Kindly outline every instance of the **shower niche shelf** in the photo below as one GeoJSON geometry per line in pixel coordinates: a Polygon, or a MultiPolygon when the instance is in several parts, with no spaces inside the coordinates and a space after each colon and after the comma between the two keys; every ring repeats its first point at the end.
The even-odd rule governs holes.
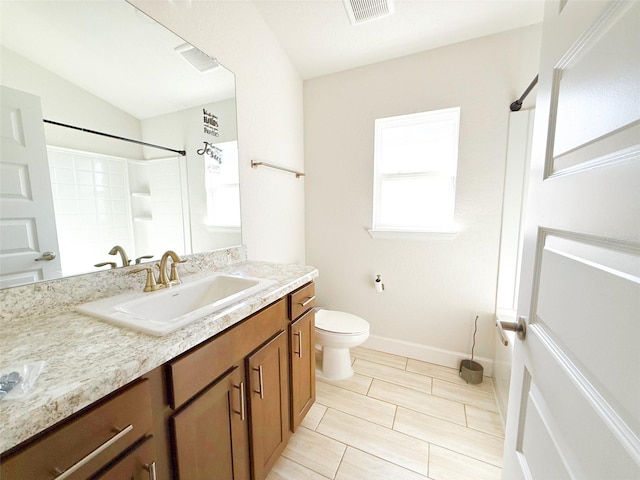
{"type": "Polygon", "coordinates": [[[132,202],[131,206],[132,212],[132,217],[134,222],[149,222],[153,220],[152,210],[151,195],[150,191],[135,191],[131,193],[132,202]]]}

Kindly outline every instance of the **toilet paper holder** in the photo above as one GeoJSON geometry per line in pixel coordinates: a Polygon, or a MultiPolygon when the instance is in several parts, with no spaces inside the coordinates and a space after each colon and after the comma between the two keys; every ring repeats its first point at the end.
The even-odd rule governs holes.
{"type": "Polygon", "coordinates": [[[376,275],[375,284],[376,292],[378,293],[382,293],[383,290],[384,292],[384,284],[383,284],[381,279],[381,275],[377,274],[379,275],[376,275]]]}

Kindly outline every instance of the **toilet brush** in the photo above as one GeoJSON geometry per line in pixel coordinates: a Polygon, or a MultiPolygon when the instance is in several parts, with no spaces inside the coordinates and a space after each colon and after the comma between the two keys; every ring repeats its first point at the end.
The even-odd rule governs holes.
{"type": "Polygon", "coordinates": [[[479,316],[476,315],[474,323],[473,344],[472,342],[471,356],[471,360],[462,360],[459,369],[459,376],[468,384],[477,384],[482,382],[483,372],[483,367],[478,363],[474,361],[474,352],[476,340],[477,324],[479,316]]]}

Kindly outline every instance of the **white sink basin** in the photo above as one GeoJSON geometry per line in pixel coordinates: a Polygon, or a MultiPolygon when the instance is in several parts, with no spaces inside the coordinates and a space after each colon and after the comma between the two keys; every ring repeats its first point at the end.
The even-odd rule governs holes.
{"type": "Polygon", "coordinates": [[[218,274],[214,274],[198,280],[187,281],[171,288],[146,293],[124,294],[77,306],[77,311],[105,320],[109,322],[153,335],[162,336],[205,316],[221,310],[276,283],[274,280],[218,274]]]}

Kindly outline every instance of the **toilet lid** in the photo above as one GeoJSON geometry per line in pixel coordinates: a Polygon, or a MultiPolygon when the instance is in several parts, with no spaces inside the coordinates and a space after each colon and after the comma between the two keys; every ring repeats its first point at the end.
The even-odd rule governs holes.
{"type": "Polygon", "coordinates": [[[359,334],[369,332],[369,325],[367,321],[355,315],[343,312],[321,309],[316,312],[315,319],[315,324],[316,328],[333,333],[342,334],[359,334]]]}

